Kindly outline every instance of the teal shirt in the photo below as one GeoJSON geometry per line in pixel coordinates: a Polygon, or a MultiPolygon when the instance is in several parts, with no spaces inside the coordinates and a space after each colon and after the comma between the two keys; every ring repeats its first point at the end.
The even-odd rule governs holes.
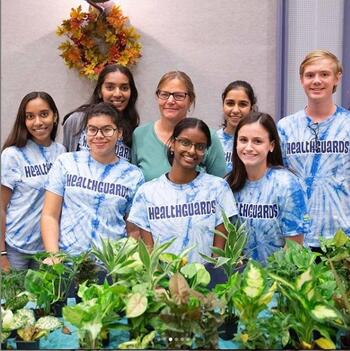
{"type": "MultiPolygon", "coordinates": [[[[154,126],[155,122],[150,122],[135,129],[132,140],[132,163],[138,166],[142,171],[146,181],[156,178],[169,171],[171,167],[167,158],[167,146],[159,139],[155,133],[154,126]]],[[[222,177],[226,174],[226,166],[223,149],[219,140],[214,130],[210,130],[211,134],[212,144],[209,148],[206,154],[200,169],[205,171],[209,174],[222,177]]]]}

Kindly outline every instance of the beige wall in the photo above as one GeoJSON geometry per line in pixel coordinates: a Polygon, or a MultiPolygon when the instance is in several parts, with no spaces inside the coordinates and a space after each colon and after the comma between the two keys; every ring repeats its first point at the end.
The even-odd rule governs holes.
{"type": "MultiPolygon", "coordinates": [[[[200,0],[120,0],[115,2],[121,6],[125,15],[129,16],[131,24],[135,26],[141,35],[143,55],[137,66],[132,68],[139,92],[138,108],[143,122],[158,119],[158,113],[153,93],[161,75],[169,70],[180,69],[191,75],[197,94],[196,108],[192,115],[203,119],[212,127],[218,128],[222,119],[220,94],[229,81],[240,79],[248,80],[257,92],[259,109],[274,114],[275,109],[276,65],[276,14],[277,0],[222,0],[218,1],[200,0]]],[[[1,0],[1,7],[1,137],[2,143],[12,127],[21,98],[32,90],[44,90],[50,93],[57,103],[61,116],[85,102],[91,94],[94,84],[66,67],[56,48],[64,39],[56,36],[55,31],[60,22],[69,16],[70,9],[80,4],[87,10],[88,4],[82,0],[1,0]]]]}

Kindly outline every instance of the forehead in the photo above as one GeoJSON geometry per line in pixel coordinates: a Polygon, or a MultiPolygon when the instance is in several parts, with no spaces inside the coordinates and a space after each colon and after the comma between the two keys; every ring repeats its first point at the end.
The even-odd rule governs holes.
{"type": "Polygon", "coordinates": [[[112,72],[107,74],[104,80],[103,84],[109,84],[107,83],[114,84],[129,84],[129,80],[127,76],[124,74],[118,71],[114,72],[112,72]]]}
{"type": "Polygon", "coordinates": [[[111,116],[104,114],[100,114],[102,115],[94,116],[90,117],[88,120],[87,125],[92,125],[98,127],[99,127],[107,125],[111,125],[116,126],[111,116]]]}
{"type": "Polygon", "coordinates": [[[160,87],[161,90],[166,90],[171,92],[176,91],[187,91],[187,89],[186,85],[184,81],[177,78],[172,78],[163,82],[160,87]]]}
{"type": "Polygon", "coordinates": [[[36,98],[31,100],[26,104],[26,109],[25,107],[26,112],[30,112],[32,110],[37,110],[50,109],[50,107],[48,103],[46,101],[39,97],[36,98]]]}
{"type": "Polygon", "coordinates": [[[187,128],[183,130],[182,130],[178,137],[185,138],[192,140],[196,140],[197,141],[206,143],[207,142],[207,138],[204,132],[201,130],[197,128],[187,128]]]}
{"type": "Polygon", "coordinates": [[[225,98],[225,100],[242,100],[250,102],[249,101],[249,99],[244,89],[242,88],[236,88],[238,89],[233,89],[228,92],[225,98]]]}
{"type": "Polygon", "coordinates": [[[336,68],[336,64],[331,59],[327,58],[318,58],[304,66],[304,74],[308,72],[325,71],[330,71],[335,72],[336,68]]]}
{"type": "Polygon", "coordinates": [[[255,123],[247,124],[245,125],[240,128],[238,132],[238,136],[245,135],[252,137],[268,137],[269,135],[268,131],[258,122],[253,122],[255,123]]]}

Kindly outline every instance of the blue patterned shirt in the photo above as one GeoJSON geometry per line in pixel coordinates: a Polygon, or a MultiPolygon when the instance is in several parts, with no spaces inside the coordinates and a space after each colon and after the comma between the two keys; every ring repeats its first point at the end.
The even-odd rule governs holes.
{"type": "Polygon", "coordinates": [[[336,112],[324,121],[316,124],[306,114],[304,110],[298,112],[279,121],[278,126],[285,165],[296,173],[301,180],[307,199],[307,203],[311,220],[311,233],[306,239],[306,243],[311,246],[319,246],[319,237],[331,238],[338,229],[343,229],[347,235],[350,235],[350,112],[341,107],[337,107],[336,112]]]}
{"type": "Polygon", "coordinates": [[[224,179],[201,172],[194,180],[186,184],[176,184],[172,182],[164,175],[142,185],[135,196],[128,220],[152,234],[153,240],[162,243],[176,236],[176,240],[168,250],[178,255],[185,249],[195,244],[195,247],[189,254],[189,262],[202,262],[199,252],[211,255],[211,246],[213,245],[214,229],[223,222],[222,215],[222,209],[229,218],[237,214],[236,204],[232,192],[224,179]]]}
{"type": "Polygon", "coordinates": [[[233,149],[234,139],[233,135],[230,134],[225,132],[223,127],[222,129],[218,129],[216,133],[222,145],[224,151],[226,164],[227,173],[231,172],[233,168],[232,159],[232,155],[233,149]]]}
{"type": "Polygon", "coordinates": [[[263,177],[256,181],[249,181],[247,180],[242,190],[234,193],[237,202],[238,210],[238,214],[242,222],[246,222],[248,233],[248,242],[246,248],[246,253],[254,259],[266,264],[268,257],[274,252],[284,246],[286,237],[302,234],[307,235],[309,228],[309,220],[307,212],[304,193],[297,177],[288,170],[281,168],[269,168],[263,177]]]}
{"type": "Polygon", "coordinates": [[[23,253],[35,253],[44,250],[40,230],[40,218],[43,205],[45,189],[44,188],[48,173],[53,163],[59,155],[65,151],[64,146],[53,141],[48,148],[38,144],[29,139],[26,145],[21,148],[14,146],[4,149],[1,155],[1,184],[12,190],[12,195],[6,211],[6,242],[12,247],[23,253]]]}
{"type": "Polygon", "coordinates": [[[63,197],[62,213],[60,223],[59,246],[60,250],[76,255],[91,248],[93,244],[100,246],[100,238],[118,239],[127,236],[125,218],[130,209],[133,197],[137,189],[144,181],[142,173],[137,167],[122,159],[110,164],[102,164],[93,159],[88,151],[80,151],[61,155],[54,164],[49,175],[49,181],[46,187],[47,190],[63,197]]]}

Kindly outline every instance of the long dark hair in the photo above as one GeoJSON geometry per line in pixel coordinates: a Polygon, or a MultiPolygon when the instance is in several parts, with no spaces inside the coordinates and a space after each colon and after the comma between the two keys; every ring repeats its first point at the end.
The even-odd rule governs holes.
{"type": "Polygon", "coordinates": [[[251,124],[257,122],[268,132],[270,142],[274,141],[274,147],[273,151],[268,153],[267,159],[267,163],[269,167],[283,167],[283,161],[279,137],[276,125],[272,117],[268,113],[258,112],[252,111],[244,118],[240,120],[236,128],[234,136],[234,141],[232,157],[232,161],[234,166],[232,171],[227,175],[227,180],[233,192],[241,190],[244,186],[247,178],[247,173],[245,167],[243,163],[238,156],[237,151],[237,140],[239,131],[243,126],[251,124]]]}
{"type": "Polygon", "coordinates": [[[211,137],[210,130],[206,123],[205,122],[201,120],[196,118],[188,117],[189,118],[185,118],[178,122],[174,128],[173,134],[170,138],[167,143],[168,148],[167,149],[167,157],[170,164],[172,165],[174,159],[174,155],[170,147],[175,138],[179,136],[183,130],[190,129],[198,129],[203,132],[206,136],[207,140],[207,147],[208,149],[211,145],[211,137]]]}
{"type": "MultiPolygon", "coordinates": [[[[64,117],[63,124],[72,113],[77,112],[85,112],[89,106],[98,103],[103,102],[101,95],[101,89],[107,75],[114,72],[119,72],[125,75],[128,79],[131,92],[129,101],[124,111],[122,111],[121,127],[123,130],[123,141],[127,146],[131,147],[132,139],[132,134],[134,130],[140,123],[140,118],[136,108],[136,102],[138,97],[138,93],[135,82],[133,76],[131,72],[127,67],[117,64],[110,64],[105,66],[103,70],[100,72],[95,88],[91,97],[88,103],[80,106],[80,107],[69,113],[64,117]]],[[[80,130],[78,134],[82,131],[80,130]]]]}
{"type": "Polygon", "coordinates": [[[11,146],[24,147],[28,140],[32,138],[31,134],[28,131],[25,123],[26,119],[26,107],[29,102],[37,98],[40,98],[46,102],[49,106],[53,113],[56,118],[50,136],[51,140],[54,141],[56,137],[57,133],[58,126],[59,120],[59,113],[56,105],[52,97],[48,93],[41,91],[35,91],[31,92],[24,96],[19,106],[16,119],[13,127],[1,150],[11,146]]]}

